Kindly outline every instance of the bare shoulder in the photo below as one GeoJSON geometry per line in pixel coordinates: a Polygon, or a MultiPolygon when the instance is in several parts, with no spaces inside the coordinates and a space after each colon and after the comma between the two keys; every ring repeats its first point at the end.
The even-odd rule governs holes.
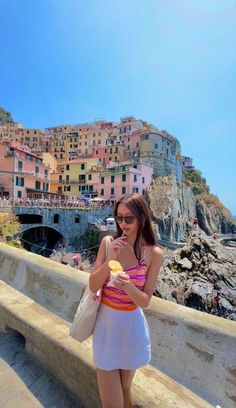
{"type": "Polygon", "coordinates": [[[150,268],[151,265],[155,265],[159,264],[159,266],[162,262],[164,257],[164,250],[159,247],[155,245],[151,246],[147,246],[147,254],[146,256],[147,264],[150,268]]]}
{"type": "Polygon", "coordinates": [[[164,256],[164,250],[161,248],[157,246],[153,246],[152,248],[152,252],[154,256],[163,258],[164,256]]]}

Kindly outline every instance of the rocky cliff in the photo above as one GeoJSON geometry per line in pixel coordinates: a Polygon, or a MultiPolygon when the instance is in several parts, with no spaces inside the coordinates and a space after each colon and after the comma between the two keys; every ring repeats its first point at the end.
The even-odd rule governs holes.
{"type": "Polygon", "coordinates": [[[193,233],[188,239],[184,247],[180,249],[173,251],[166,250],[166,255],[160,273],[156,288],[155,295],[164,299],[171,301],[205,312],[234,320],[236,320],[236,251],[229,251],[223,245],[208,237],[199,230],[193,233]]]}
{"type": "Polygon", "coordinates": [[[155,178],[147,190],[147,198],[149,202],[151,211],[157,228],[157,235],[164,240],[184,241],[188,237],[193,228],[193,221],[196,216],[198,219],[199,227],[209,235],[215,232],[222,233],[236,233],[236,224],[229,210],[228,211],[216,197],[209,193],[209,189],[204,183],[200,182],[196,183],[186,178],[181,182],[177,182],[175,175],[170,175],[155,178]]]}

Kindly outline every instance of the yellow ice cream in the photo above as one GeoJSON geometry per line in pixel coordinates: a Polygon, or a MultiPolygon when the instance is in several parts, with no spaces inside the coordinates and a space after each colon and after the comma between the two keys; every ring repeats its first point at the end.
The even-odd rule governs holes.
{"type": "Polygon", "coordinates": [[[121,265],[118,261],[114,260],[111,260],[108,262],[108,266],[110,267],[112,273],[121,273],[123,270],[121,265]]]}

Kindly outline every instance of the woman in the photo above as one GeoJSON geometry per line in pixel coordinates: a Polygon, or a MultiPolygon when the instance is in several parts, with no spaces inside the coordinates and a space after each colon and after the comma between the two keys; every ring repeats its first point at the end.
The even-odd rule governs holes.
{"type": "Polygon", "coordinates": [[[110,243],[107,253],[106,249],[108,237],[103,238],[97,256],[93,271],[90,276],[90,288],[94,293],[103,286],[101,304],[98,314],[93,337],[93,344],[94,362],[96,367],[99,390],[102,402],[104,408],[132,408],[131,385],[136,369],[149,363],[151,356],[151,350],[149,329],[142,310],[148,306],[154,290],[163,257],[163,251],[155,245],[155,239],[151,224],[149,209],[144,198],[138,194],[125,195],[116,203],[114,212],[117,228],[117,236],[110,243]],[[108,286],[110,271],[108,264],[109,260],[116,260],[120,262],[125,273],[115,279],[114,287],[108,286]]]}

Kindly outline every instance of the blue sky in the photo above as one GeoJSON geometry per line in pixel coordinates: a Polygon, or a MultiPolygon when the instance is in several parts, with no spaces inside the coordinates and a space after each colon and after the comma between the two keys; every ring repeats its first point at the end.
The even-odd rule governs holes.
{"type": "Polygon", "coordinates": [[[178,138],[182,146],[182,153],[194,159],[194,164],[206,178],[212,193],[217,194],[224,205],[236,215],[236,4],[235,0],[48,0],[0,0],[0,34],[1,42],[0,65],[0,106],[10,111],[15,121],[19,121],[26,127],[44,128],[52,125],[86,122],[102,117],[110,121],[117,121],[123,116],[130,115],[144,119],[161,129],[165,129],[178,138]]]}

